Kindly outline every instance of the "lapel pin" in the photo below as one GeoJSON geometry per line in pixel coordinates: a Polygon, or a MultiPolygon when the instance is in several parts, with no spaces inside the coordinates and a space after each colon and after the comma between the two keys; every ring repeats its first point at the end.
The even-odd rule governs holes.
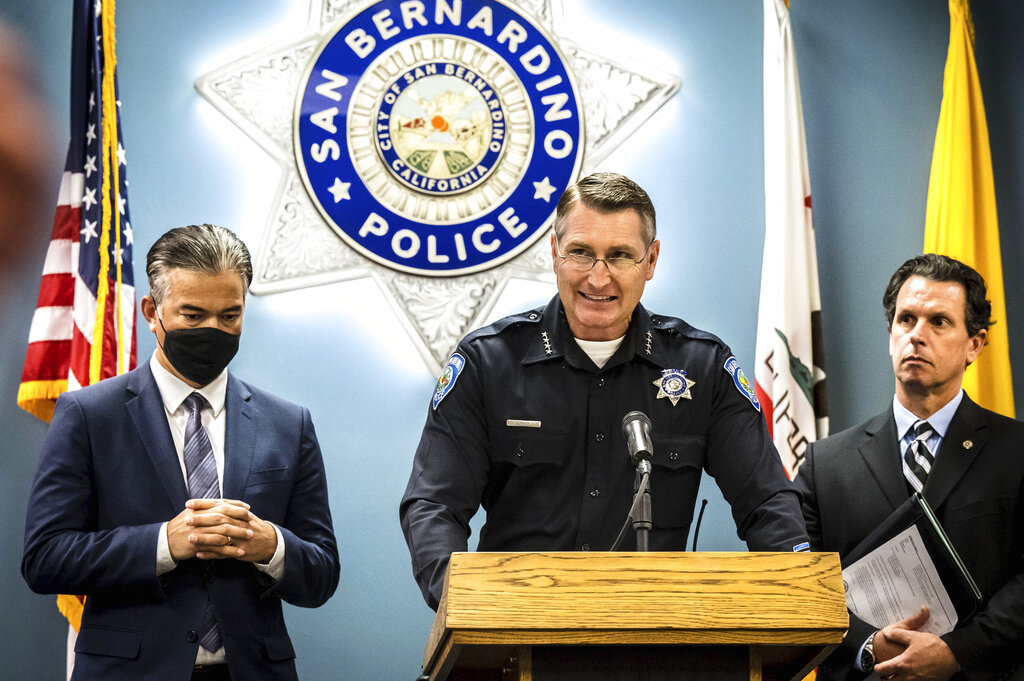
{"type": "Polygon", "coordinates": [[[966,450],[970,450],[973,446],[974,444],[972,440],[965,440],[962,444],[963,448],[966,450]]]}

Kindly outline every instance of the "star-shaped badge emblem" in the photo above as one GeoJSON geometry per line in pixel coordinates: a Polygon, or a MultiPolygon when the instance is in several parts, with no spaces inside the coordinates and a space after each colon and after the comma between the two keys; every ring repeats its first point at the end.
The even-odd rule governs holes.
{"type": "MultiPolygon", "coordinates": [[[[376,263],[343,241],[327,223],[308,194],[297,166],[293,122],[296,98],[306,70],[322,41],[343,21],[372,4],[365,0],[313,0],[308,28],[297,37],[244,56],[197,78],[197,91],[262,147],[282,167],[281,179],[262,235],[248,240],[254,245],[254,276],[250,291],[261,295],[367,277],[375,280],[411,335],[432,373],[438,374],[460,339],[470,330],[484,323],[509,278],[552,281],[548,239],[540,238],[514,258],[496,267],[458,276],[426,277],[376,263]]],[[[580,46],[560,35],[561,24],[569,24],[558,0],[523,0],[505,3],[531,17],[553,37],[573,74],[584,117],[583,158],[579,176],[587,174],[679,90],[679,79],[650,63],[619,63],[598,46],[580,46]]],[[[524,177],[523,182],[532,182],[534,200],[554,204],[558,197],[550,178],[524,177]]],[[[335,203],[351,201],[352,183],[361,178],[339,177],[330,190],[335,203]]]]}
{"type": "Polygon", "coordinates": [[[668,398],[671,402],[675,407],[680,399],[685,399],[692,400],[692,396],[690,390],[696,383],[687,377],[685,370],[679,369],[666,369],[661,371],[661,377],[653,381],[653,385],[658,387],[657,399],[668,398]]]}

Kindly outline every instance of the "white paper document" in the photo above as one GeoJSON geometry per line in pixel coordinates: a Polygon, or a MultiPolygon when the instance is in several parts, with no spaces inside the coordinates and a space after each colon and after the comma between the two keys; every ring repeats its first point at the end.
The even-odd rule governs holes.
{"type": "Polygon", "coordinates": [[[922,605],[927,605],[930,613],[928,620],[920,630],[940,636],[952,630],[958,621],[957,614],[916,526],[912,526],[843,570],[843,577],[848,609],[862,620],[876,627],[881,628],[917,613],[922,605]]]}

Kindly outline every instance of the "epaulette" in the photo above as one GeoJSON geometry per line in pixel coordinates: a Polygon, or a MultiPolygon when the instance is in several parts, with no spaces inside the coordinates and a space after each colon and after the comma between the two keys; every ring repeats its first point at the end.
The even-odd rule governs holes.
{"type": "Polygon", "coordinates": [[[500,334],[504,331],[522,324],[528,324],[532,325],[539,324],[542,318],[542,314],[544,306],[511,315],[498,320],[487,326],[478,329],[471,332],[464,337],[463,342],[469,342],[477,338],[496,336],[500,334]]]}
{"type": "Polygon", "coordinates": [[[723,347],[726,346],[725,342],[714,334],[694,327],[685,321],[679,318],[658,314],[651,314],[651,325],[657,330],[673,334],[677,334],[689,339],[708,341],[723,347]]]}

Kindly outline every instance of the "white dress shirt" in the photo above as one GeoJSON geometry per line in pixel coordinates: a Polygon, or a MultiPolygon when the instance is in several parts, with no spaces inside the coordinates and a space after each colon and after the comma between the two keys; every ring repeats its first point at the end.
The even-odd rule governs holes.
{"type": "MultiPolygon", "coordinates": [[[[225,442],[227,369],[210,383],[197,390],[163,368],[155,354],[150,358],[150,366],[162,400],[183,477],[187,485],[187,471],[184,459],[184,435],[189,413],[184,401],[193,392],[199,392],[210,405],[201,412],[202,422],[210,441],[215,459],[220,490],[223,495],[223,479],[225,442]]],[[[254,563],[255,567],[275,580],[280,578],[284,571],[284,538],[277,526],[272,524],[277,535],[277,545],[275,553],[268,563],[254,563]]],[[[178,566],[170,553],[167,536],[167,522],[162,525],[158,538],[157,555],[157,575],[164,574],[178,566]]],[[[220,664],[226,661],[223,647],[213,654],[199,646],[196,664],[220,664]]]]}

